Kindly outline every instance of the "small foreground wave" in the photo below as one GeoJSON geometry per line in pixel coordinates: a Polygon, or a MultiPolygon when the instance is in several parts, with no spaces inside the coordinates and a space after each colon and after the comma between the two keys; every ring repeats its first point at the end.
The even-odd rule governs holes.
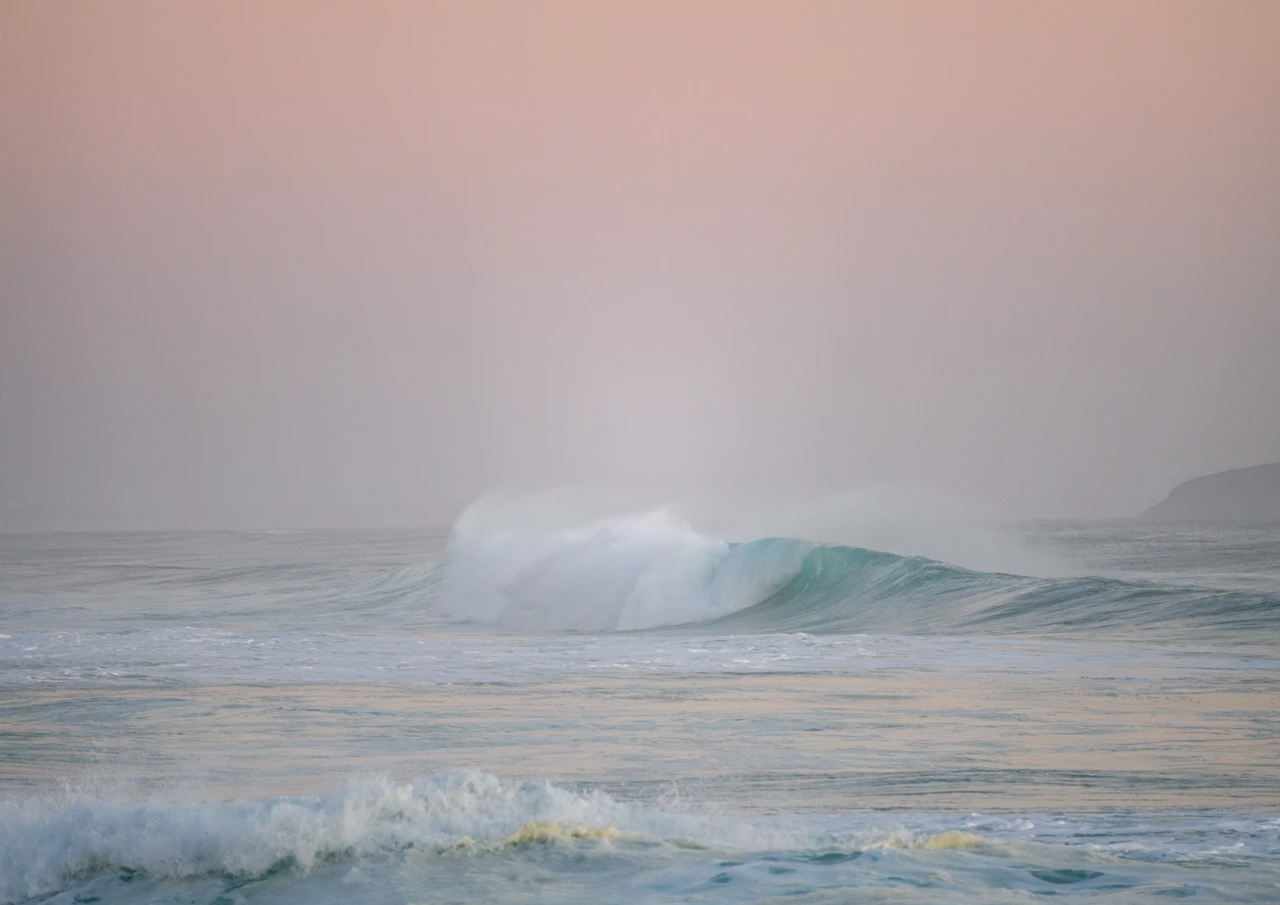
{"type": "Polygon", "coordinates": [[[858,814],[821,818],[745,818],[690,809],[676,801],[645,804],[617,801],[601,791],[578,792],[543,782],[514,782],[463,770],[401,784],[385,780],[355,780],[331,795],[198,803],[113,801],[97,798],[38,799],[0,804],[0,905],[29,901],[127,903],[158,901],[221,903],[276,901],[289,903],[404,902],[407,891],[437,901],[758,901],[776,895],[785,901],[1022,902],[1069,888],[1075,896],[1127,902],[1160,902],[1170,895],[1208,901],[1270,901],[1279,877],[1280,825],[1272,815],[1108,816],[858,814]]]}
{"type": "Polygon", "coordinates": [[[611,844],[630,839],[696,849],[739,851],[855,851],[871,847],[924,849],[975,848],[987,843],[970,832],[916,833],[898,828],[851,833],[807,832],[798,828],[765,828],[740,819],[619,801],[600,791],[577,792],[544,782],[513,782],[475,771],[458,771],[402,783],[375,778],[351,782],[331,795],[197,803],[112,801],[92,797],[11,801],[0,804],[0,905],[7,905],[55,893],[98,875],[178,880],[215,877],[246,882],[290,871],[301,874],[342,859],[386,857],[411,850],[432,854],[473,854],[558,842],[611,844]]]}

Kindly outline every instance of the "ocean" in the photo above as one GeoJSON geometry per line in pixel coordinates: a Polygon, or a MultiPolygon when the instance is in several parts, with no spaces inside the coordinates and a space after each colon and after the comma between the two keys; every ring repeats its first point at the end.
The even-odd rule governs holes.
{"type": "Polygon", "coordinates": [[[903,549],[875,549],[779,536],[722,538],[656,509],[548,527],[523,518],[465,518],[449,530],[21,534],[0,536],[0,904],[248,903],[779,903],[1280,902],[1280,525],[1234,526],[1121,521],[1007,523],[999,529],[1046,567],[998,568],[903,549]]]}

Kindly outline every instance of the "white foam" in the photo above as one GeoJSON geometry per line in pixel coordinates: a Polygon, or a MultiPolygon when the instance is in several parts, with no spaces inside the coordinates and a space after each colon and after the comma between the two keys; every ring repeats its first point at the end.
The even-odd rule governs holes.
{"type": "Polygon", "coordinates": [[[283,866],[305,871],[330,858],[384,855],[410,849],[441,852],[461,846],[487,848],[509,844],[515,834],[609,839],[623,833],[658,839],[695,839],[701,844],[732,847],[789,847],[796,839],[782,832],[764,833],[749,824],[617,802],[602,792],[577,793],[542,782],[508,782],[484,773],[461,771],[403,783],[379,779],[353,781],[331,796],[197,803],[111,801],[91,798],[38,799],[0,804],[0,905],[5,905],[62,890],[77,880],[108,871],[138,871],[154,878],[191,878],[213,875],[252,879],[283,866]]]}
{"type": "Polygon", "coordinates": [[[0,803],[0,905],[8,905],[63,890],[100,876],[138,873],[153,880],[254,879],[282,870],[302,874],[335,859],[381,858],[410,850],[429,855],[482,854],[526,845],[575,844],[610,847],[635,843],[649,855],[674,864],[679,852],[704,851],[712,863],[727,853],[846,853],[850,858],[864,850],[935,852],[960,849],[999,853],[1015,843],[1023,845],[1031,824],[1001,828],[998,819],[971,817],[960,826],[954,817],[916,819],[914,828],[884,823],[875,814],[805,820],[798,817],[751,819],[692,808],[678,797],[653,804],[620,802],[599,791],[579,792],[542,782],[514,782],[476,771],[458,771],[405,782],[375,779],[354,780],[331,795],[214,802],[137,801],[66,795],[0,803]],[[988,838],[991,829],[1004,838],[988,838]]]}
{"type": "Polygon", "coordinates": [[[468,509],[456,526],[442,567],[439,594],[432,611],[442,617],[524,631],[605,631],[649,628],[709,620],[762,601],[794,574],[808,547],[798,544],[764,558],[734,555],[738,549],[719,539],[699,534],[669,511],[660,509],[602,518],[577,525],[515,518],[491,505],[468,509]]]}

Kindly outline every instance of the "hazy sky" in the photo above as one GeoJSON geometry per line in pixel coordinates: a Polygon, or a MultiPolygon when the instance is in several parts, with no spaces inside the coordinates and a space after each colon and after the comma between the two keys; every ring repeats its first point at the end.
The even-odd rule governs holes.
{"type": "Polygon", "coordinates": [[[0,2],[0,528],[447,523],[466,501],[493,486],[604,482],[646,486],[674,496],[692,492],[820,494],[875,482],[927,487],[978,498],[1016,515],[1124,515],[1143,509],[1187,476],[1280,458],[1280,2],[650,2],[0,2]]]}

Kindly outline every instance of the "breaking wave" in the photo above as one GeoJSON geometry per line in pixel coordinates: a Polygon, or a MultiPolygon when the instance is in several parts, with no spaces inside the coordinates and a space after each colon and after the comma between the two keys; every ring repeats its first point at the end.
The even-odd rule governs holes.
{"type": "Polygon", "coordinates": [[[696,532],[668,511],[654,510],[550,530],[459,522],[434,580],[432,614],[447,621],[479,623],[511,631],[621,631],[695,625],[727,633],[809,632],[813,633],[992,634],[1075,634],[1102,632],[1113,638],[1139,632],[1143,637],[1198,638],[1206,631],[1235,636],[1280,628],[1280,594],[1090,576],[1049,578],[973,570],[927,558],[786,537],[730,542],[696,532]]]}

